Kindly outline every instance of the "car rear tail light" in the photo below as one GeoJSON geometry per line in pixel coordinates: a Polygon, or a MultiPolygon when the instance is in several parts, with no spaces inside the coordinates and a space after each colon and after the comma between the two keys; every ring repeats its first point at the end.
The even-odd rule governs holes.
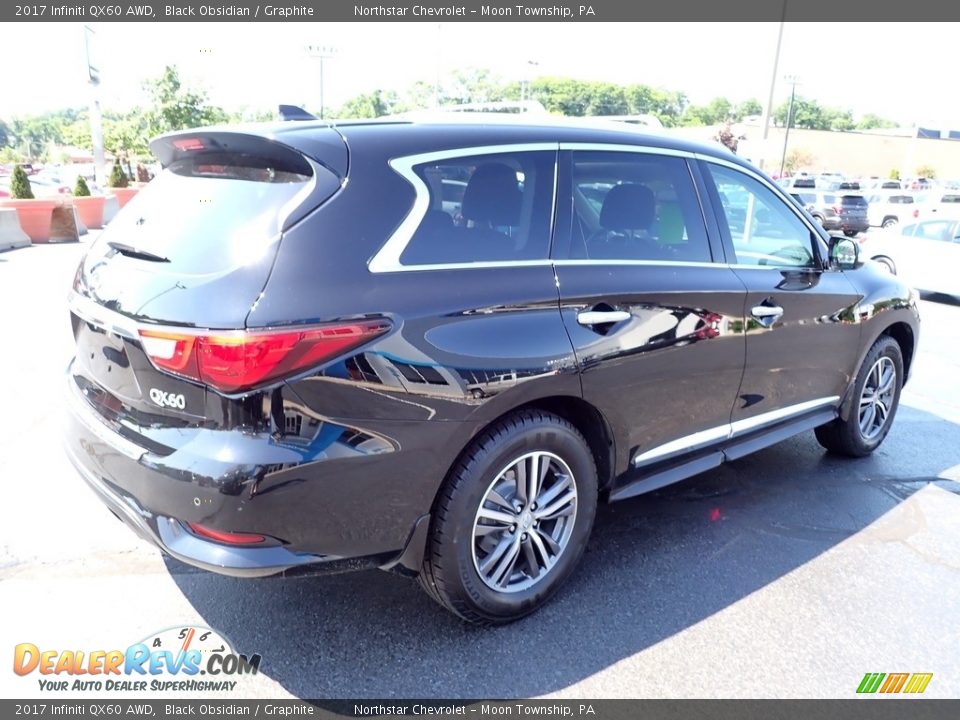
{"type": "Polygon", "coordinates": [[[194,138],[182,138],[173,140],[173,144],[176,149],[183,151],[189,151],[202,150],[205,146],[202,139],[193,137],[194,138]]]}
{"type": "Polygon", "coordinates": [[[139,331],[145,352],[156,368],[208,385],[225,393],[238,392],[307,370],[357,347],[386,332],[390,326],[386,320],[368,320],[302,329],[269,331],[199,332],[143,329],[139,331]]]}
{"type": "Polygon", "coordinates": [[[259,534],[245,533],[239,533],[216,530],[196,523],[186,523],[190,530],[196,535],[222,543],[232,545],[248,545],[261,543],[265,541],[265,536],[259,534]]]}
{"type": "Polygon", "coordinates": [[[912,213],[912,217],[915,218],[915,219],[919,217],[919,209],[917,209],[915,208],[912,213]]]}
{"type": "Polygon", "coordinates": [[[838,215],[842,214],[842,206],[835,206],[831,209],[838,215]]]}

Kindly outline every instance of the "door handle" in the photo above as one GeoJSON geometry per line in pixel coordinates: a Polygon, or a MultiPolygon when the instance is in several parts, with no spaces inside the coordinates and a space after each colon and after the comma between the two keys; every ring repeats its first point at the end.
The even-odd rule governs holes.
{"type": "Polygon", "coordinates": [[[784,311],[782,307],[771,305],[756,305],[751,310],[751,315],[764,327],[770,327],[783,315],[784,311]]]}
{"type": "Polygon", "coordinates": [[[624,321],[629,319],[633,316],[629,312],[616,310],[604,311],[589,310],[578,313],[577,318],[577,322],[581,325],[588,326],[613,323],[624,321]]]}

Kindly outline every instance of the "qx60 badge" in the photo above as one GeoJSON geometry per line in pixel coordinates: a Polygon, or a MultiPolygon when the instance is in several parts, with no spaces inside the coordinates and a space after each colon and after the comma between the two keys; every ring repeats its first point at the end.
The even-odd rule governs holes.
{"type": "Polygon", "coordinates": [[[152,387],[149,391],[150,399],[159,406],[163,407],[167,407],[184,410],[186,402],[183,394],[169,393],[152,387]]]}

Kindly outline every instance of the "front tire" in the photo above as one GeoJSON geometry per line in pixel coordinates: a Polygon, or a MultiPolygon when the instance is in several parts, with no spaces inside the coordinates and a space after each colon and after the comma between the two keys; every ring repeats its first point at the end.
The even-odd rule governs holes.
{"type": "Polygon", "coordinates": [[[886,256],[881,255],[870,258],[879,263],[892,275],[896,275],[896,268],[895,264],[892,259],[886,256]]]}
{"type": "Polygon", "coordinates": [[[890,336],[881,336],[870,349],[859,371],[854,384],[854,403],[846,420],[839,418],[815,429],[816,438],[822,446],[831,452],[850,457],[863,457],[873,452],[883,441],[890,429],[898,406],[904,375],[902,354],[898,343],[890,336]]]}
{"type": "Polygon", "coordinates": [[[521,618],[543,605],[571,574],[584,549],[592,527],[597,505],[597,472],[593,456],[582,434],[568,421],[547,412],[526,410],[505,418],[475,440],[453,468],[435,502],[430,535],[419,580],[426,592],[444,607],[467,621],[482,624],[502,624],[521,618]]]}

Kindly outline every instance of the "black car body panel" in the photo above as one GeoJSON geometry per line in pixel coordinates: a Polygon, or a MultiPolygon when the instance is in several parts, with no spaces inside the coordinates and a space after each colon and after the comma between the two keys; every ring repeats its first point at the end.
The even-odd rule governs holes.
{"type": "Polygon", "coordinates": [[[674,481],[811,423],[843,413],[849,387],[871,339],[895,326],[912,353],[918,328],[915,301],[897,278],[870,270],[840,271],[827,262],[827,236],[766,177],[721,149],[629,129],[499,123],[296,123],[251,128],[190,131],[159,139],[153,145],[166,166],[186,168],[189,183],[274,183],[262,191],[284,198],[240,262],[223,261],[217,245],[188,268],[176,242],[167,246],[147,236],[163,205],[164,185],[147,189],[92,246],[76,275],[70,309],[78,353],[67,375],[72,418],[66,441],[71,459],[114,512],[145,537],[186,562],[225,573],[255,575],[401,562],[415,571],[426,520],[449,471],[483,429],[519,408],[544,407],[578,424],[594,452],[603,494],[614,499],[674,481]],[[339,327],[374,319],[388,328],[365,343],[276,379],[233,392],[157,366],[141,330],[265,334],[306,327],[339,327]],[[392,245],[441,209],[448,214],[491,213],[489,238],[504,236],[529,256],[520,261],[405,265],[392,245]],[[710,176],[719,167],[763,185],[792,211],[806,236],[811,265],[801,268],[770,267],[768,250],[758,251],[761,267],[737,263],[751,228],[739,197],[718,193],[710,176]],[[638,211],[629,202],[603,207],[613,186],[645,183],[655,190],[623,189],[651,203],[650,226],[668,246],[663,260],[623,259],[615,219],[638,211]],[[509,223],[463,179],[439,177],[439,164],[461,155],[509,179],[526,203],[509,223]],[[203,535],[209,531],[263,536],[255,545],[234,544],[203,535]],[[769,327],[752,319],[751,308],[775,306],[784,314],[769,327]],[[442,187],[467,183],[458,203],[439,205],[442,187]],[[620,163],[637,174],[621,183],[605,179],[620,163]]]}

